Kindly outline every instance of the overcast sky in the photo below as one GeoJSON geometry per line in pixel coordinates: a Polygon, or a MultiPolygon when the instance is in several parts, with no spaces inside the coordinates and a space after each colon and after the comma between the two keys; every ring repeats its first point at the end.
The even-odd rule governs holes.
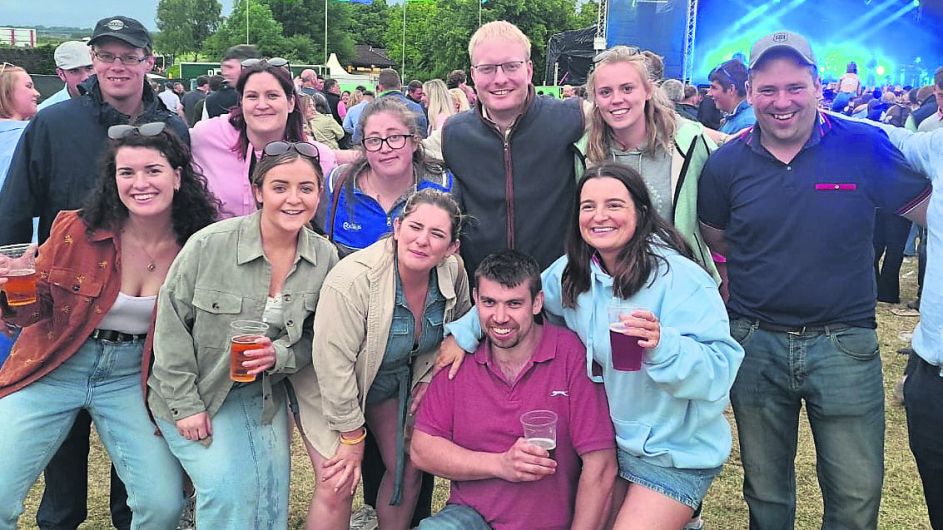
{"type": "MultiPolygon", "coordinates": [[[[155,17],[158,0],[0,0],[0,27],[13,26],[17,27],[52,26],[86,27],[91,28],[99,19],[115,15],[129,16],[140,21],[151,30],[156,30],[155,17]]],[[[228,16],[232,8],[233,0],[220,0],[223,6],[222,15],[228,16]]]]}

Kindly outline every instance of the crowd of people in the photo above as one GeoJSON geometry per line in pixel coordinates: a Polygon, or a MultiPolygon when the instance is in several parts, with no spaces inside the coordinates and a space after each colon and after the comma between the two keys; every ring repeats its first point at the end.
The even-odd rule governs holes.
{"type": "Polygon", "coordinates": [[[118,529],[286,529],[294,429],[304,443],[316,484],[305,524],[310,530],[381,528],[385,530],[700,529],[708,490],[730,456],[733,439],[724,411],[733,406],[751,529],[794,528],[799,413],[804,403],[815,442],[818,479],[824,500],[823,529],[877,529],[884,468],[884,389],[875,317],[877,302],[900,303],[900,266],[910,233],[921,240],[919,315],[903,389],[910,438],[932,527],[943,530],[943,334],[943,282],[938,271],[943,200],[931,192],[943,166],[943,67],[931,87],[863,87],[851,62],[843,78],[824,83],[808,41],[794,32],[775,32],[711,71],[706,91],[665,77],[662,59],[650,51],[619,45],[599,53],[585,86],[564,88],[562,100],[535,93],[529,38],[511,23],[496,20],[479,27],[468,44],[470,76],[458,69],[446,78],[405,83],[394,69],[381,70],[375,86],[342,91],[338,82],[306,69],[294,78],[285,59],[261,57],[253,46],[234,46],[221,57],[220,76],[200,76],[189,93],[180,81],[153,87],[145,75],[154,67],[151,36],[137,20],[119,15],[100,20],[88,42],[64,42],[54,53],[64,89],[41,104],[28,72],[12,64],[0,66],[0,245],[30,244],[24,254],[0,254],[0,455],[0,530],[15,529],[30,488],[44,471],[46,489],[35,521],[41,529],[76,528],[85,518],[90,423],[112,459],[110,516],[118,529]],[[24,302],[9,297],[11,271],[30,266],[35,270],[35,296],[24,302]],[[550,434],[530,435],[525,417],[535,411],[552,418],[550,434]],[[435,476],[451,481],[447,505],[431,512],[435,476]],[[353,497],[362,482],[365,508],[353,513],[353,497]]]}

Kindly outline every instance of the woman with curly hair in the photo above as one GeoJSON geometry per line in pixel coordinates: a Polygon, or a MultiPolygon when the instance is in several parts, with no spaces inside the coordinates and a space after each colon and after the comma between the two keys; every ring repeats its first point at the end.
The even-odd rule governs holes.
{"type": "MultiPolygon", "coordinates": [[[[14,529],[29,489],[63,441],[80,409],[90,412],[103,443],[128,491],[128,503],[134,514],[132,528],[175,529],[183,506],[183,475],[179,465],[162,437],[157,436],[145,403],[142,383],[147,377],[152,358],[153,318],[158,291],[177,252],[193,233],[214,221],[218,204],[206,188],[205,178],[194,170],[187,146],[160,122],[137,126],[119,125],[108,129],[111,140],[98,186],[83,210],[61,212],[53,223],[50,238],[40,247],[36,263],[36,302],[13,306],[0,294],[0,319],[24,328],[0,374],[0,451],[6,463],[0,470],[0,529],[14,529]]],[[[0,258],[0,286],[6,282],[3,276],[18,263],[8,258],[0,258]]]]}

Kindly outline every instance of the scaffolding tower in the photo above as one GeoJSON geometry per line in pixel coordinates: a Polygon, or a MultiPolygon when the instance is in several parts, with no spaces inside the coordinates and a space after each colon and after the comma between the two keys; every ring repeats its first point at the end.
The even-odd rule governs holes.
{"type": "Polygon", "coordinates": [[[690,84],[694,74],[694,52],[695,46],[698,4],[698,0],[688,0],[688,7],[686,28],[683,52],[682,79],[684,83],[690,84]]]}
{"type": "Polygon", "coordinates": [[[594,40],[594,51],[599,52],[607,48],[607,29],[609,4],[608,0],[599,0],[598,6],[597,17],[596,32],[594,40]]]}

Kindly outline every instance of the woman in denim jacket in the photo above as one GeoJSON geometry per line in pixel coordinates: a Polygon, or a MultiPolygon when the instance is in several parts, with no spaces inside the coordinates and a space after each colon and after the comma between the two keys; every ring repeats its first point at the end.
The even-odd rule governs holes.
{"type": "Polygon", "coordinates": [[[443,336],[443,325],[467,312],[470,306],[467,274],[457,254],[462,216],[450,194],[426,188],[408,198],[401,217],[394,220],[394,235],[346,257],[326,279],[315,320],[315,338],[313,356],[316,378],[304,386],[294,379],[299,398],[301,423],[318,482],[306,525],[310,530],[335,530],[349,528],[352,497],[359,481],[367,427],[374,434],[386,468],[376,501],[379,526],[385,530],[408,530],[420,489],[420,473],[405,453],[407,409],[411,401],[413,411],[431,377],[434,355],[443,336]]]}
{"type": "MultiPolygon", "coordinates": [[[[100,437],[128,491],[128,503],[133,513],[132,528],[174,530],[183,504],[181,469],[164,440],[157,435],[146,408],[142,382],[150,366],[153,313],[159,288],[176,253],[192,234],[212,222],[216,214],[215,199],[208,193],[204,178],[194,171],[186,145],[159,122],[134,127],[120,124],[108,130],[113,140],[107,152],[103,173],[85,209],[59,213],[36,261],[36,302],[11,307],[5,295],[0,296],[0,318],[24,328],[0,374],[0,445],[0,529],[13,530],[31,485],[58,449],[81,408],[89,410],[100,437]]],[[[12,263],[0,258],[0,287],[12,263]]]]}
{"type": "Polygon", "coordinates": [[[323,183],[315,145],[303,143],[274,142],[266,146],[253,176],[254,196],[262,208],[252,215],[224,220],[194,235],[175,260],[159,296],[155,343],[155,360],[148,402],[171,449],[193,481],[197,497],[196,516],[199,527],[215,530],[283,529],[287,527],[290,463],[286,376],[310,367],[313,318],[321,284],[338,259],[333,245],[307,227],[317,207],[323,183]],[[241,363],[256,380],[238,384],[230,379],[230,324],[237,320],[265,321],[269,327],[265,337],[257,340],[256,348],[245,353],[251,359],[241,363]]]}

